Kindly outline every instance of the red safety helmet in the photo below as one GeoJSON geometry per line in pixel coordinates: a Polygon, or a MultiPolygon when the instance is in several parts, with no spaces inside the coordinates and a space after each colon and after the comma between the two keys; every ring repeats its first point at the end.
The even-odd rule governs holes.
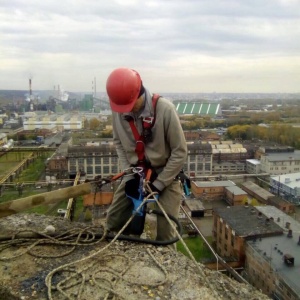
{"type": "Polygon", "coordinates": [[[118,68],[111,72],[107,80],[106,84],[106,88],[108,96],[110,101],[110,105],[112,110],[119,113],[130,112],[135,104],[135,103],[138,98],[141,89],[142,83],[140,76],[136,71],[128,68],[118,68]]]}

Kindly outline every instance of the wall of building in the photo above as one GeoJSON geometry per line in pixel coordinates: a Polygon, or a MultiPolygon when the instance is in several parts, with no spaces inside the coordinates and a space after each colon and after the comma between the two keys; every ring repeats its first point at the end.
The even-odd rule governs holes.
{"type": "Polygon", "coordinates": [[[270,266],[270,261],[266,261],[263,257],[247,244],[245,248],[246,257],[245,266],[245,271],[247,275],[246,277],[247,281],[258,289],[261,289],[264,294],[271,296],[275,290],[276,280],[276,274],[270,266]]]}
{"type": "Polygon", "coordinates": [[[241,205],[245,204],[245,200],[247,200],[247,193],[243,194],[235,194],[227,189],[225,189],[225,199],[227,203],[233,206],[236,205],[241,205]]]}
{"type": "Polygon", "coordinates": [[[300,157],[295,156],[294,158],[291,158],[291,153],[287,153],[285,154],[281,154],[282,157],[281,160],[276,160],[275,162],[272,158],[272,155],[265,155],[261,156],[261,171],[264,173],[270,173],[270,175],[278,175],[291,173],[295,173],[300,171],[300,157]]]}
{"type": "Polygon", "coordinates": [[[212,200],[210,201],[217,200],[222,200],[224,196],[225,191],[225,187],[223,186],[214,186],[212,187],[208,185],[209,186],[203,186],[199,187],[196,183],[192,181],[191,184],[191,190],[193,194],[196,198],[201,198],[201,197],[205,200],[212,200]]]}
{"type": "Polygon", "coordinates": [[[244,251],[244,242],[242,237],[236,236],[235,231],[221,218],[213,213],[213,238],[216,245],[217,253],[224,258],[229,257],[227,258],[236,259],[241,263],[239,263],[240,267],[243,264],[245,256],[244,251]]]}
{"type": "Polygon", "coordinates": [[[292,300],[299,300],[299,295],[296,295],[288,285],[284,281],[272,266],[272,262],[269,257],[270,253],[266,255],[260,251],[261,252],[257,252],[248,242],[245,248],[246,257],[245,266],[245,277],[248,282],[258,289],[259,289],[265,294],[269,296],[273,299],[292,300]]]}

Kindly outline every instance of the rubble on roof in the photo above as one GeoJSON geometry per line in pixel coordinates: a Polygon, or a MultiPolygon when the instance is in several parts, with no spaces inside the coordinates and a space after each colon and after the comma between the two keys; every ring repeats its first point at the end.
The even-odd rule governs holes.
{"type": "Polygon", "coordinates": [[[95,238],[95,234],[99,233],[100,228],[91,227],[87,224],[71,222],[65,219],[34,214],[19,214],[0,219],[0,259],[1,263],[0,272],[1,281],[0,286],[0,299],[12,300],[19,299],[53,299],[57,300],[64,299],[117,299],[178,299],[182,300],[187,299],[270,299],[249,285],[241,284],[222,274],[210,270],[179,253],[171,250],[167,247],[159,247],[151,245],[134,243],[127,241],[117,241],[113,243],[95,238]]]}

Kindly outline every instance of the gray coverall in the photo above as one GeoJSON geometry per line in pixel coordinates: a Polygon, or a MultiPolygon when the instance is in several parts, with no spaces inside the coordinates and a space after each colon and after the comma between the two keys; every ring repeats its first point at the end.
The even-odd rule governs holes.
{"type": "MultiPolygon", "coordinates": [[[[179,210],[182,194],[182,189],[179,180],[174,179],[183,167],[187,157],[187,146],[183,131],[174,105],[168,100],[164,98],[159,98],[156,105],[156,119],[152,130],[153,140],[145,145],[145,157],[147,161],[151,163],[152,168],[159,174],[153,183],[155,187],[162,191],[159,197],[159,201],[166,212],[178,219],[179,210]]],[[[135,125],[140,133],[142,132],[143,117],[154,116],[152,101],[152,94],[145,88],[145,104],[139,113],[135,114],[131,113],[122,114],[113,112],[113,125],[114,141],[119,159],[121,169],[124,170],[136,164],[138,159],[135,152],[136,142],[131,129],[129,123],[125,118],[126,114],[132,116],[135,121],[135,125]]],[[[124,188],[127,180],[132,179],[132,177],[124,177],[124,179],[116,191],[107,215],[107,230],[118,230],[122,228],[131,215],[133,206],[131,200],[126,197],[124,188]]],[[[157,216],[157,240],[169,240],[174,237],[174,233],[170,225],[164,217],[157,216]]]]}

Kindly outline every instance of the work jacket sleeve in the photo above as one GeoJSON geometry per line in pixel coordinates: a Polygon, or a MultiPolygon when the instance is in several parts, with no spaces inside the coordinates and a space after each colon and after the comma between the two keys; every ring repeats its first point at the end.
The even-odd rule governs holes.
{"type": "Polygon", "coordinates": [[[115,125],[116,119],[113,112],[113,121],[112,119],[113,125],[113,141],[116,148],[117,153],[119,160],[121,169],[124,170],[129,168],[130,167],[130,163],[127,158],[126,153],[121,142],[117,128],[116,123],[115,125]]]}
{"type": "Polygon", "coordinates": [[[168,148],[169,148],[170,154],[164,167],[153,184],[159,189],[162,190],[171,183],[178,174],[183,167],[186,161],[187,157],[187,146],[185,138],[179,118],[175,108],[173,104],[170,104],[168,108],[163,110],[164,112],[163,118],[164,138],[168,148]]]}

